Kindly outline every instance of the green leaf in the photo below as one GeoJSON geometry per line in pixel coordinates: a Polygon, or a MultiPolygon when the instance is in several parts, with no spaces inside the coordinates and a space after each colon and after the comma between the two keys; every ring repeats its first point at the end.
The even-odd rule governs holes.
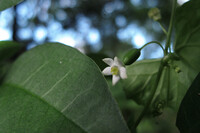
{"type": "Polygon", "coordinates": [[[64,45],[51,43],[39,46],[25,53],[14,63],[5,80],[4,85],[1,89],[0,104],[0,131],[7,132],[7,128],[12,128],[8,131],[19,133],[26,132],[32,133],[37,132],[45,133],[43,132],[62,132],[60,133],[69,132],[73,132],[77,133],[81,132],[94,133],[130,133],[115,102],[112,97],[107,84],[104,78],[96,64],[91,59],[72,48],[64,45]],[[53,131],[50,130],[54,127],[53,131]]]}
{"type": "Polygon", "coordinates": [[[14,55],[18,52],[19,52],[19,51],[22,47],[22,45],[16,42],[10,41],[0,41],[0,62],[4,60],[8,59],[14,55]]]}
{"type": "Polygon", "coordinates": [[[0,0],[0,11],[4,10],[8,8],[18,4],[19,3],[23,1],[24,0],[0,0]]]}
{"type": "Polygon", "coordinates": [[[47,132],[49,133],[53,133],[57,132],[62,133],[68,132],[77,133],[85,133],[85,131],[83,130],[76,124],[69,119],[65,119],[67,118],[55,108],[50,106],[47,102],[41,99],[37,96],[19,87],[11,85],[5,85],[0,88],[0,103],[1,101],[0,108],[1,123],[0,126],[0,132],[13,133],[13,132],[17,133],[28,132],[33,133],[31,132],[43,133],[47,132]]]}
{"type": "Polygon", "coordinates": [[[132,112],[134,111],[134,112],[138,109],[138,105],[132,100],[127,98],[125,93],[123,89],[123,85],[121,81],[120,81],[115,85],[113,87],[112,80],[113,79],[107,79],[107,83],[108,83],[110,89],[113,96],[116,100],[118,104],[118,105],[122,111],[122,112],[128,110],[132,112]]]}
{"type": "Polygon", "coordinates": [[[155,79],[155,77],[158,71],[159,63],[160,59],[155,59],[157,60],[144,60],[136,62],[131,65],[126,67],[127,69],[127,73],[128,79],[126,80],[124,80],[124,88],[127,96],[133,99],[139,103],[140,104],[144,104],[146,100],[146,95],[150,95],[148,94],[146,94],[145,91],[149,91],[145,89],[146,86],[150,85],[150,80],[155,79]],[[144,86],[144,89],[143,87],[144,86]],[[144,93],[141,93],[142,92],[144,93]]]}
{"type": "MultiPolygon", "coordinates": [[[[189,69],[183,62],[179,61],[174,61],[173,64],[179,66],[182,71],[182,72],[178,73],[177,74],[173,68],[174,67],[164,67],[160,80],[159,84],[153,99],[152,104],[150,108],[150,111],[156,115],[159,115],[165,107],[170,107],[176,110],[177,110],[184,95],[195,76],[196,72],[192,70],[189,69]]],[[[127,80],[124,80],[124,87],[126,94],[129,98],[131,98],[137,102],[139,104],[145,105],[146,104],[149,97],[152,89],[152,85],[155,83],[155,79],[157,75],[161,59],[153,59],[151,60],[147,60],[139,61],[133,64],[134,65],[127,66],[127,70],[128,78],[127,80]]]]}
{"type": "Polygon", "coordinates": [[[182,102],[178,112],[177,119],[177,124],[176,122],[178,129],[179,127],[180,133],[198,133],[200,130],[200,110],[200,90],[200,72],[193,82],[185,96],[182,102]]]}
{"type": "Polygon", "coordinates": [[[178,9],[176,13],[176,19],[175,23],[176,33],[176,40],[174,49],[177,54],[179,55],[182,60],[183,61],[187,63],[194,69],[198,71],[200,71],[200,60],[199,62],[200,56],[200,37],[199,39],[200,33],[200,1],[198,0],[190,0],[192,1],[188,2],[178,9]]]}

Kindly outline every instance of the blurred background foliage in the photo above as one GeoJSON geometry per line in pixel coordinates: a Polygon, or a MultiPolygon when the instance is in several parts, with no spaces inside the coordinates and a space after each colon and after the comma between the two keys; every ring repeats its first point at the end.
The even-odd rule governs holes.
{"type": "MultiPolygon", "coordinates": [[[[148,18],[147,13],[150,8],[157,7],[161,9],[162,15],[162,22],[165,28],[168,26],[171,9],[171,4],[172,0],[167,1],[157,0],[80,0],[27,0],[13,8],[8,9],[2,12],[0,18],[0,29],[1,35],[0,40],[9,39],[26,43],[28,49],[45,42],[56,41],[78,48],[84,53],[99,52],[104,53],[112,57],[119,54],[132,47],[140,47],[145,43],[149,41],[156,40],[162,42],[165,40],[165,36],[160,28],[158,23],[148,18]]],[[[142,58],[150,58],[161,57],[162,53],[156,44],[149,47],[142,52],[142,58]],[[153,54],[149,52],[153,50],[153,54]]]]}
{"type": "MultiPolygon", "coordinates": [[[[101,59],[107,57],[122,56],[124,52],[133,47],[138,48],[150,41],[155,40],[161,42],[164,46],[165,39],[165,35],[162,31],[158,23],[148,18],[147,13],[150,8],[157,7],[161,10],[162,18],[161,22],[167,30],[171,11],[172,0],[92,0],[26,0],[18,5],[1,12],[0,15],[0,40],[13,40],[24,44],[24,48],[21,53],[38,45],[48,42],[60,42],[78,49],[82,52],[89,55],[91,57],[99,63],[102,70],[106,65],[101,63],[101,59]]],[[[178,133],[174,123],[176,114],[170,111],[166,111],[168,112],[154,119],[148,117],[142,122],[138,128],[138,133],[178,133]]],[[[116,86],[110,88],[117,101],[122,111],[127,122],[132,123],[130,119],[126,117],[131,115],[135,119],[142,108],[133,101],[127,100],[122,90],[122,86],[120,83],[116,86]]],[[[163,56],[162,50],[156,45],[152,45],[145,48],[142,52],[140,59],[157,58],[163,56]]],[[[188,0],[178,0],[178,6],[181,5],[188,0]]],[[[111,86],[111,80],[109,76],[107,79],[111,86]]]]}

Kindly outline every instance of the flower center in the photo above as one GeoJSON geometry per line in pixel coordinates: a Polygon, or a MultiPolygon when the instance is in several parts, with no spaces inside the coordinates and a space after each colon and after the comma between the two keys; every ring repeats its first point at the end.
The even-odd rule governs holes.
{"type": "Polygon", "coordinates": [[[118,75],[119,74],[119,70],[117,66],[113,66],[112,68],[111,66],[111,74],[114,75],[118,75]]]}

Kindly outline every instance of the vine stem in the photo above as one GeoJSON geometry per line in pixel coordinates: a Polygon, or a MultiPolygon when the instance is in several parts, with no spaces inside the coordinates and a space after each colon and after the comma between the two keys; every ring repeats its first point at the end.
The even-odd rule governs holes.
{"type": "Polygon", "coordinates": [[[168,49],[170,45],[171,39],[172,30],[173,26],[175,13],[176,9],[177,0],[173,0],[172,11],[171,17],[170,20],[169,29],[167,34],[167,38],[165,48],[165,53],[168,53],[168,49]]]}
{"type": "Polygon", "coordinates": [[[148,99],[146,104],[145,105],[145,106],[140,115],[136,121],[134,126],[132,127],[131,131],[135,131],[137,127],[148,110],[149,107],[152,101],[158,86],[159,80],[160,82],[160,77],[161,77],[164,66],[164,64],[162,60],[161,59],[161,63],[159,67],[158,74],[157,75],[155,84],[153,85],[151,93],[148,99]]]}
{"type": "MultiPolygon", "coordinates": [[[[149,106],[150,106],[156,91],[158,87],[159,82],[161,77],[164,66],[163,60],[162,58],[159,68],[155,83],[154,85],[153,83],[153,87],[149,97],[146,104],[145,105],[145,106],[135,123],[135,124],[131,129],[132,132],[134,132],[144,116],[148,110],[149,106]]],[[[174,17],[176,8],[177,0],[173,0],[172,10],[172,14],[171,15],[169,29],[167,34],[167,38],[166,42],[165,49],[162,47],[164,51],[165,56],[168,52],[169,46],[170,46],[171,38],[172,30],[174,21],[174,17]]],[[[152,41],[153,42],[150,42],[144,45],[141,49],[145,47],[146,46],[151,43],[155,43],[160,45],[163,46],[159,43],[155,42],[157,41],[152,41]]]]}
{"type": "Polygon", "coordinates": [[[141,50],[148,45],[153,43],[158,44],[162,49],[165,56],[166,54],[164,48],[158,41],[152,41],[150,42],[149,42],[143,45],[140,49],[141,50]]]}

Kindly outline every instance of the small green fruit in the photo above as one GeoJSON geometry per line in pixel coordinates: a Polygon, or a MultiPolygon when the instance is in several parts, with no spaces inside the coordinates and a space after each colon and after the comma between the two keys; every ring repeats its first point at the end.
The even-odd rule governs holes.
{"type": "Polygon", "coordinates": [[[141,54],[140,49],[136,49],[134,48],[132,49],[126,53],[123,59],[123,63],[126,65],[129,65],[133,63],[139,58],[140,54],[141,54]]]}

